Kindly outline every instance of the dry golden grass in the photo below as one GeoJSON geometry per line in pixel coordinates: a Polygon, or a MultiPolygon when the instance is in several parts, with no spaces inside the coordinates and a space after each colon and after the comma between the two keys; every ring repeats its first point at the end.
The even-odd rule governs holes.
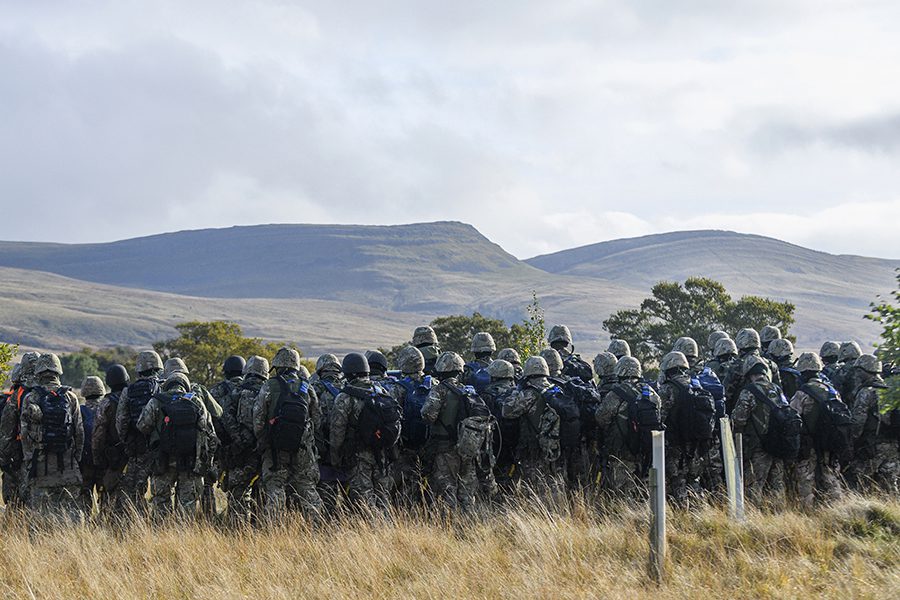
{"type": "Polygon", "coordinates": [[[8,518],[0,529],[0,596],[19,598],[306,598],[633,598],[656,592],[661,597],[855,597],[890,598],[900,589],[900,502],[895,499],[851,499],[813,514],[752,512],[745,524],[731,523],[720,509],[708,505],[689,511],[670,511],[670,556],[668,581],[658,590],[646,577],[648,514],[638,507],[618,505],[595,511],[579,500],[562,510],[547,511],[529,502],[476,520],[452,522],[427,514],[395,515],[392,522],[357,518],[312,528],[297,517],[275,528],[230,530],[202,524],[134,525],[125,530],[92,526],[34,531],[26,524],[8,518]]]}

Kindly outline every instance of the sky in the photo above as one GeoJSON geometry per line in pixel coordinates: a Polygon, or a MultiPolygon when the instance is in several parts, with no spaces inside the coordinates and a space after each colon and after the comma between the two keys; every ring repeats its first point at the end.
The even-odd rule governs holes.
{"type": "Polygon", "coordinates": [[[5,239],[68,242],[106,241],[175,230],[277,222],[390,224],[442,220],[465,221],[520,258],[605,240],[682,229],[723,229],[762,234],[825,251],[900,258],[900,6],[896,0],[630,0],[479,1],[359,0],[298,2],[257,0],[20,2],[0,0],[0,202],[5,239]]]}

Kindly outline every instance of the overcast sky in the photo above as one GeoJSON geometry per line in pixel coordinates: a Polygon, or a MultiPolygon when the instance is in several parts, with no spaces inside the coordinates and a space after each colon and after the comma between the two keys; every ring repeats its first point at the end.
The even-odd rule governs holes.
{"type": "Polygon", "coordinates": [[[773,0],[489,1],[185,1],[29,2],[0,0],[0,198],[4,240],[103,241],[181,229],[275,222],[386,224],[438,220],[465,220],[520,258],[613,238],[692,228],[722,228],[769,235],[822,250],[899,258],[900,249],[900,1],[773,0]]]}

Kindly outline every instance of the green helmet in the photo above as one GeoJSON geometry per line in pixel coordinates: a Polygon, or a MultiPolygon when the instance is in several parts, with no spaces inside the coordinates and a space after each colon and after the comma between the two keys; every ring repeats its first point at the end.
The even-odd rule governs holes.
{"type": "Polygon", "coordinates": [[[719,330],[713,332],[709,334],[707,341],[707,347],[709,350],[714,352],[715,347],[719,340],[724,339],[730,338],[729,334],[724,331],[719,330]]]}
{"type": "Polygon", "coordinates": [[[840,344],[835,341],[825,341],[821,347],[819,354],[822,360],[831,359],[834,361],[838,360],[840,349],[840,344]]]}
{"type": "Polygon", "coordinates": [[[171,374],[175,372],[179,372],[189,376],[190,374],[189,370],[182,358],[174,357],[166,360],[164,366],[163,373],[163,377],[166,378],[171,374]]]}
{"type": "Polygon", "coordinates": [[[252,374],[264,379],[268,378],[270,368],[268,360],[264,357],[257,355],[252,355],[247,361],[243,370],[243,374],[246,376],[252,374]]]}
{"type": "Polygon", "coordinates": [[[843,362],[852,362],[859,358],[862,354],[861,348],[857,342],[853,341],[842,342],[839,351],[838,361],[843,362]]]}
{"type": "Polygon", "coordinates": [[[572,344],[572,337],[569,328],[565,325],[554,325],[551,329],[548,336],[548,343],[552,344],[556,342],[564,342],[567,344],[572,344]]]}
{"type": "Polygon", "coordinates": [[[341,367],[340,363],[335,355],[330,353],[328,354],[324,354],[318,357],[315,367],[316,373],[320,373],[326,371],[339,372],[341,371],[341,367]]]}
{"type": "Polygon", "coordinates": [[[757,331],[751,328],[744,328],[739,331],[735,338],[737,348],[741,351],[748,351],[761,348],[760,336],[757,331]]]}
{"type": "Polygon", "coordinates": [[[161,371],[163,368],[163,363],[158,353],[152,350],[145,351],[142,351],[138,354],[136,362],[136,372],[140,374],[149,371],[161,371]]]}
{"type": "Polygon", "coordinates": [[[505,379],[513,379],[515,376],[515,370],[512,364],[502,359],[496,359],[488,366],[487,370],[493,382],[494,381],[505,379]]]}
{"type": "Polygon", "coordinates": [[[300,357],[298,352],[294,349],[287,346],[282,346],[276,353],[271,362],[272,368],[285,368],[297,370],[299,371],[300,365],[300,357]]]}
{"type": "Polygon", "coordinates": [[[425,365],[425,360],[421,351],[413,346],[405,346],[398,356],[398,362],[400,369],[403,374],[416,374],[424,371],[425,365]]]}
{"type": "Polygon", "coordinates": [[[619,359],[626,356],[631,356],[631,351],[629,343],[622,339],[611,339],[607,351],[611,353],[619,359]]]}
{"type": "Polygon", "coordinates": [[[305,365],[301,364],[298,370],[300,377],[308,381],[310,379],[311,375],[309,371],[305,365]]]}
{"type": "Polygon", "coordinates": [[[24,353],[20,362],[21,370],[20,378],[22,382],[26,382],[30,379],[34,377],[36,364],[40,356],[37,352],[31,351],[24,353]]]}
{"type": "Polygon", "coordinates": [[[471,352],[478,354],[479,353],[484,353],[488,352],[493,353],[496,349],[495,341],[489,332],[478,332],[473,336],[471,344],[471,352]]]}
{"type": "Polygon", "coordinates": [[[769,343],[781,338],[781,333],[779,329],[775,326],[770,325],[766,325],[759,332],[761,344],[769,343]]]}
{"type": "Polygon", "coordinates": [[[665,373],[671,369],[678,368],[689,369],[690,366],[686,357],[682,352],[677,351],[673,351],[666,354],[662,359],[659,367],[661,372],[665,373]]]}
{"type": "Polygon", "coordinates": [[[180,387],[184,390],[187,391],[191,389],[191,384],[187,375],[180,372],[171,372],[165,380],[163,384],[163,389],[168,391],[175,387],[180,387]]]}
{"type": "Polygon", "coordinates": [[[798,358],[796,364],[796,369],[801,372],[820,372],[824,368],[824,364],[818,355],[812,352],[803,352],[798,358]]]}
{"type": "Polygon", "coordinates": [[[717,342],[713,353],[716,358],[719,358],[728,355],[737,355],[738,351],[736,344],[731,338],[723,338],[717,342]]]}
{"type": "Polygon", "coordinates": [[[531,356],[525,362],[523,375],[527,378],[536,376],[549,377],[549,369],[546,360],[541,356],[531,356]]]}
{"type": "Polygon", "coordinates": [[[88,376],[83,381],[81,385],[81,394],[86,398],[102,396],[106,393],[106,390],[103,382],[101,378],[96,376],[88,376]]]}
{"type": "Polygon", "coordinates": [[[511,348],[504,348],[499,351],[497,355],[498,359],[504,360],[514,365],[521,365],[521,359],[519,353],[515,349],[511,348]]]}
{"type": "Polygon", "coordinates": [[[614,373],[619,379],[636,378],[640,378],[642,375],[642,368],[640,363],[636,358],[629,356],[623,356],[618,361],[615,368],[614,373]]]}
{"type": "Polygon", "coordinates": [[[854,361],[854,367],[862,370],[870,374],[879,375],[882,373],[882,363],[874,354],[862,354],[854,361]]]}
{"type": "Polygon", "coordinates": [[[550,348],[541,351],[539,356],[543,357],[548,367],[549,372],[551,375],[555,375],[561,372],[563,368],[563,362],[557,350],[550,348]]]}
{"type": "Polygon", "coordinates": [[[618,359],[612,353],[604,351],[596,355],[593,360],[594,371],[601,377],[608,377],[613,375],[618,359]]]}
{"type": "Polygon", "coordinates": [[[412,339],[412,345],[418,347],[424,345],[430,345],[437,344],[438,342],[436,334],[433,328],[429,326],[420,326],[415,329],[412,339]]]}
{"type": "Polygon", "coordinates": [[[779,338],[771,341],[768,350],[770,356],[776,359],[788,359],[792,357],[794,350],[793,345],[788,339],[779,338]]]}
{"type": "Polygon", "coordinates": [[[699,357],[699,348],[697,343],[692,337],[681,337],[676,340],[671,350],[679,352],[686,357],[693,358],[699,357]]]}
{"type": "Polygon", "coordinates": [[[461,374],[464,370],[464,361],[460,355],[452,351],[448,351],[441,354],[438,358],[435,364],[434,371],[437,373],[447,374],[456,372],[461,374]]]}
{"type": "Polygon", "coordinates": [[[761,374],[765,374],[767,378],[771,379],[771,371],[767,362],[762,357],[752,354],[745,358],[742,364],[742,375],[745,377],[752,374],[751,371],[755,372],[759,370],[761,374]]]}
{"type": "Polygon", "coordinates": [[[36,363],[34,369],[35,375],[39,376],[46,372],[52,372],[58,375],[62,375],[63,371],[60,360],[56,354],[50,353],[41,354],[36,363]]]}

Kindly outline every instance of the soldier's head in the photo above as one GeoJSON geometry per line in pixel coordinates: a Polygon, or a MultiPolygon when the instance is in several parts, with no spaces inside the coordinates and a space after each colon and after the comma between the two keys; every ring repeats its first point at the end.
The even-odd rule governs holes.
{"type": "Polygon", "coordinates": [[[334,354],[327,353],[319,356],[316,362],[315,369],[320,378],[326,378],[337,376],[341,374],[341,365],[337,358],[334,354]]]}
{"type": "Polygon", "coordinates": [[[16,363],[11,370],[9,374],[9,381],[12,386],[21,385],[22,381],[22,368],[21,363],[16,363]]]}
{"type": "Polygon", "coordinates": [[[224,375],[228,380],[242,375],[246,362],[243,356],[233,355],[228,357],[224,360],[222,370],[224,375]]]}
{"type": "Polygon", "coordinates": [[[787,365],[792,362],[794,349],[792,344],[788,339],[779,338],[771,342],[769,346],[769,355],[778,365],[787,365]]]}
{"type": "Polygon", "coordinates": [[[696,367],[699,362],[699,348],[697,343],[692,337],[681,337],[676,340],[671,351],[679,352],[685,356],[689,364],[690,368],[696,367]]]}
{"type": "Polygon", "coordinates": [[[34,369],[35,376],[39,382],[44,382],[56,380],[63,374],[63,371],[60,360],[56,354],[52,353],[46,353],[40,355],[35,364],[34,369]]]}
{"type": "Polygon", "coordinates": [[[185,393],[191,390],[191,384],[187,375],[181,372],[176,371],[168,375],[162,386],[163,390],[170,393],[174,393],[178,392],[185,393]]]}
{"type": "Polygon", "coordinates": [[[569,328],[565,325],[554,325],[551,329],[548,335],[548,342],[552,348],[559,352],[564,351],[568,352],[572,345],[572,337],[569,328]]]}
{"type": "Polygon", "coordinates": [[[736,357],[738,353],[737,347],[734,341],[729,338],[723,338],[718,341],[714,350],[714,357],[721,363],[726,362],[736,357]]]}
{"type": "Polygon", "coordinates": [[[823,363],[827,365],[835,364],[838,360],[840,349],[840,344],[836,341],[825,341],[821,347],[819,354],[823,363]]]}
{"type": "Polygon", "coordinates": [[[505,348],[500,350],[497,354],[497,359],[504,360],[509,363],[516,367],[521,367],[521,359],[519,353],[515,349],[511,348],[505,348]]]}
{"type": "Polygon", "coordinates": [[[707,347],[708,351],[714,356],[715,347],[719,340],[723,339],[730,338],[729,334],[726,332],[721,330],[717,330],[710,333],[707,339],[707,347]]]}
{"type": "Polygon", "coordinates": [[[744,355],[758,351],[761,347],[760,337],[758,332],[751,328],[744,328],[739,331],[735,338],[735,342],[740,354],[744,355]]]}
{"type": "Polygon", "coordinates": [[[549,375],[555,377],[561,374],[563,367],[563,361],[558,351],[552,348],[548,348],[541,351],[539,356],[543,357],[548,367],[549,375]]]}
{"type": "Polygon", "coordinates": [[[413,346],[405,346],[398,355],[398,364],[403,375],[414,377],[420,377],[423,373],[425,366],[424,356],[421,351],[413,346]]]}
{"type": "Polygon", "coordinates": [[[594,370],[601,379],[608,379],[614,377],[614,372],[618,359],[612,353],[604,351],[596,355],[593,360],[593,364],[594,370]]]}
{"type": "Polygon", "coordinates": [[[666,354],[662,359],[660,363],[660,369],[666,380],[671,380],[684,377],[690,368],[689,362],[685,355],[681,352],[673,351],[666,354]]]}
{"type": "Polygon", "coordinates": [[[158,353],[152,350],[146,350],[139,353],[137,357],[135,370],[139,377],[145,378],[157,376],[163,369],[163,363],[158,353]]]}
{"type": "Polygon", "coordinates": [[[300,358],[299,353],[295,349],[288,346],[282,346],[276,353],[271,362],[271,367],[275,370],[276,374],[287,376],[291,374],[300,372],[300,358]]]}
{"type": "Polygon", "coordinates": [[[105,376],[106,383],[112,391],[117,393],[122,391],[128,385],[130,378],[126,368],[120,364],[112,364],[107,370],[105,376]]]}
{"type": "Polygon", "coordinates": [[[759,331],[760,337],[761,347],[763,351],[768,351],[770,344],[774,341],[781,338],[781,333],[778,327],[771,325],[766,325],[759,331]]]}
{"type": "Polygon", "coordinates": [[[345,355],[342,362],[342,370],[348,380],[356,380],[368,378],[370,373],[370,365],[365,355],[356,352],[345,355]]]}
{"type": "Polygon", "coordinates": [[[488,367],[488,372],[491,377],[491,382],[512,381],[515,377],[515,370],[512,364],[502,359],[495,359],[488,367]]]}
{"type": "Polygon", "coordinates": [[[452,351],[448,351],[442,353],[437,359],[434,366],[435,375],[441,380],[451,379],[449,378],[457,377],[463,373],[464,369],[464,361],[460,355],[452,351]]]}
{"type": "Polygon", "coordinates": [[[174,357],[166,360],[164,364],[163,373],[163,378],[167,379],[172,373],[179,372],[189,376],[190,372],[186,364],[182,358],[174,357]]]}
{"type": "Polygon", "coordinates": [[[384,377],[388,370],[388,362],[386,356],[379,351],[368,350],[365,354],[367,360],[370,368],[370,372],[377,377],[384,377]]]}
{"type": "Polygon", "coordinates": [[[841,344],[839,351],[838,361],[844,363],[852,363],[862,355],[861,349],[858,343],[854,341],[846,341],[841,344]]]}
{"type": "Polygon", "coordinates": [[[24,353],[20,362],[21,370],[20,376],[22,385],[26,387],[31,387],[35,385],[36,381],[36,375],[35,368],[40,355],[36,352],[31,351],[24,353]]]}
{"type": "Polygon", "coordinates": [[[625,340],[621,339],[611,339],[607,351],[614,355],[618,360],[627,356],[631,356],[631,351],[629,343],[625,340]]]}
{"type": "Polygon", "coordinates": [[[745,378],[752,382],[771,381],[771,373],[768,364],[760,357],[754,354],[746,356],[742,364],[742,373],[745,378]]]}
{"type": "Polygon", "coordinates": [[[527,380],[534,380],[549,377],[550,373],[546,360],[541,356],[531,356],[525,361],[523,377],[527,380]]]}
{"type": "Polygon", "coordinates": [[[245,378],[255,377],[261,380],[267,380],[270,369],[269,362],[264,356],[254,355],[248,359],[242,372],[245,378]]]}
{"type": "Polygon", "coordinates": [[[420,326],[415,329],[412,339],[412,345],[420,349],[424,346],[434,345],[438,344],[437,336],[433,328],[429,326],[420,326]]]}
{"type": "Polygon", "coordinates": [[[863,381],[880,380],[883,368],[882,362],[873,354],[862,354],[853,362],[853,367],[863,381]]]}
{"type": "Polygon", "coordinates": [[[94,376],[88,376],[83,381],[81,385],[81,393],[84,398],[88,400],[94,400],[104,396],[106,392],[104,384],[100,377],[94,376]]]}
{"type": "Polygon", "coordinates": [[[796,367],[801,374],[801,378],[805,381],[817,376],[821,372],[824,367],[823,362],[817,354],[810,352],[804,352],[797,358],[796,367]]]}
{"type": "Polygon", "coordinates": [[[489,358],[496,350],[496,345],[492,335],[488,332],[478,332],[473,336],[471,344],[471,351],[476,359],[482,359],[489,358]]]}
{"type": "Polygon", "coordinates": [[[624,356],[618,359],[614,372],[615,376],[621,381],[638,381],[642,376],[642,367],[640,363],[636,358],[629,356],[624,356]]]}

